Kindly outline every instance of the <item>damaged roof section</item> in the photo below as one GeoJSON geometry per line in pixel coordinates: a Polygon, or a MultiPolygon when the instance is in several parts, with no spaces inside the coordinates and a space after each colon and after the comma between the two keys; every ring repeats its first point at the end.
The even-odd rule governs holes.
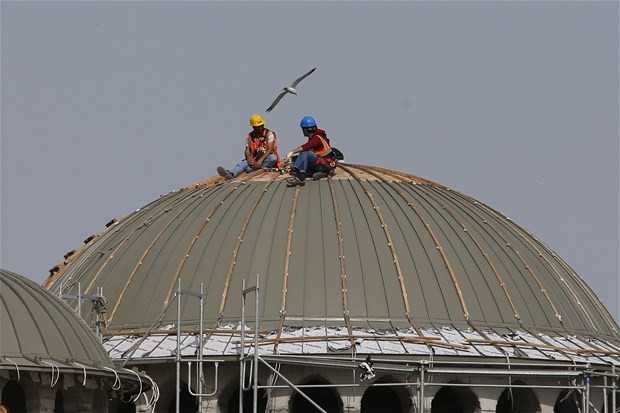
{"type": "MultiPolygon", "coordinates": [[[[355,330],[350,335],[345,327],[318,327],[288,328],[280,334],[276,331],[261,333],[256,338],[253,331],[246,328],[245,342],[246,352],[253,353],[257,339],[259,355],[284,355],[332,356],[344,353],[379,354],[386,356],[418,356],[425,358],[436,356],[487,357],[503,359],[526,359],[533,362],[553,361],[586,364],[599,364],[620,366],[620,348],[617,344],[592,338],[564,337],[552,337],[544,335],[534,335],[521,331],[508,334],[502,334],[489,330],[479,334],[470,330],[462,331],[452,327],[436,329],[423,328],[424,336],[419,336],[414,330],[397,331],[355,330]]],[[[134,362],[176,357],[177,348],[177,336],[165,333],[157,333],[147,337],[119,335],[107,337],[103,344],[113,359],[131,358],[134,362]]],[[[240,325],[223,327],[220,331],[207,334],[203,346],[203,355],[208,356],[239,356],[241,349],[240,325]]],[[[181,357],[195,357],[200,345],[199,334],[183,333],[181,337],[181,357]]],[[[176,331],[173,325],[171,332],[176,331]]]]}

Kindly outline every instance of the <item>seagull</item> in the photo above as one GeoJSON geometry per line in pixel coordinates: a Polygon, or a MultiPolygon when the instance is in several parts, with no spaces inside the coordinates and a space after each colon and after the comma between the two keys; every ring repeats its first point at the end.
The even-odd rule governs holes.
{"type": "Polygon", "coordinates": [[[371,360],[371,355],[368,355],[365,361],[361,363],[360,362],[359,368],[363,370],[360,374],[360,379],[365,380],[371,379],[375,377],[375,373],[373,368],[372,367],[373,363],[374,364],[371,360]]]}
{"type": "Polygon", "coordinates": [[[292,94],[297,95],[297,92],[295,88],[301,81],[315,71],[317,67],[315,67],[294,81],[291,86],[287,86],[283,88],[283,90],[277,97],[269,107],[266,111],[268,113],[274,108],[287,93],[291,93],[292,94]]]}

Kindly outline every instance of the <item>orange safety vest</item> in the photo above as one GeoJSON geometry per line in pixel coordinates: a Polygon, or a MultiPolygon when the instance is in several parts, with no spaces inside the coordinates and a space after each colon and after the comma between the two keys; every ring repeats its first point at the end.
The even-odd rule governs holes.
{"type": "Polygon", "coordinates": [[[323,147],[324,148],[319,151],[314,151],[314,152],[317,156],[322,157],[326,155],[330,152],[331,152],[331,148],[326,139],[322,136],[318,134],[314,135],[316,136],[321,140],[323,147]]]}
{"type": "Polygon", "coordinates": [[[263,128],[262,136],[255,138],[252,137],[252,133],[248,133],[246,137],[246,142],[254,159],[254,160],[258,160],[263,154],[267,152],[269,144],[267,137],[268,133],[273,133],[274,139],[274,149],[272,153],[277,157],[277,161],[276,165],[279,169],[281,166],[281,162],[280,157],[277,151],[277,137],[275,132],[271,131],[266,128],[263,128]]]}
{"type": "Polygon", "coordinates": [[[310,167],[314,167],[320,164],[321,165],[329,169],[335,169],[337,162],[334,157],[332,153],[331,148],[329,144],[325,138],[319,134],[314,134],[322,141],[323,148],[319,151],[313,151],[318,156],[317,161],[310,167]]]}

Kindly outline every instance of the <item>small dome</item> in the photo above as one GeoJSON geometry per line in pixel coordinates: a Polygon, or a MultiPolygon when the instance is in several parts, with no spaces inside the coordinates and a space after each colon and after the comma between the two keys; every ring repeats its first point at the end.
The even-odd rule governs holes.
{"type": "MultiPolygon", "coordinates": [[[[334,177],[317,181],[308,180],[303,187],[289,188],[280,172],[259,171],[224,182],[218,177],[170,193],[126,216],[109,222],[109,227],[57,266],[45,284],[50,291],[76,294],[79,282],[84,293],[91,294],[100,286],[108,300],[108,331],[119,332],[148,328],[172,299],[180,279],[182,289],[197,291],[204,285],[206,326],[210,328],[239,324],[242,278],[252,284],[256,274],[260,274],[261,304],[260,329],[279,332],[291,326],[339,326],[350,328],[393,329],[449,327],[506,332],[522,329],[534,333],[592,336],[619,341],[618,325],[589,287],[554,251],[519,225],[487,205],[448,187],[405,173],[374,167],[342,164],[334,177]]],[[[182,319],[184,326],[197,325],[197,304],[184,302],[182,319]]],[[[163,323],[176,324],[176,310],[163,314],[163,323]]]]}
{"type": "MultiPolygon", "coordinates": [[[[5,269],[0,269],[0,324],[2,331],[0,335],[0,369],[14,371],[19,382],[20,371],[51,372],[52,388],[59,382],[62,373],[83,375],[85,383],[87,377],[96,377],[102,380],[102,384],[108,391],[110,395],[131,395],[152,389],[157,392],[157,385],[145,374],[114,366],[103,346],[83,320],[59,298],[32,281],[5,269]]],[[[38,381],[35,386],[40,386],[38,381]]]]}
{"type": "Polygon", "coordinates": [[[23,360],[29,363],[35,360],[52,361],[56,364],[66,361],[73,361],[91,366],[96,365],[114,367],[103,347],[89,328],[69,307],[51,293],[32,281],[7,270],[0,269],[0,312],[2,331],[0,338],[0,355],[14,361],[23,360]]]}

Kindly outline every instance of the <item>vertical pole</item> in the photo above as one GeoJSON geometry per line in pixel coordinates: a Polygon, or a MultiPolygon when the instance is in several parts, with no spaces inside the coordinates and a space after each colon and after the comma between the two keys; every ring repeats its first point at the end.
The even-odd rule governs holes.
{"type": "Polygon", "coordinates": [[[238,412],[241,413],[243,412],[243,398],[244,376],[244,366],[245,344],[244,337],[245,329],[244,331],[245,321],[245,278],[242,281],[242,299],[241,320],[241,324],[240,328],[241,332],[241,341],[240,364],[240,374],[239,397],[239,407],[238,412]]]}
{"type": "Polygon", "coordinates": [[[604,412],[608,412],[608,395],[607,397],[608,390],[607,385],[608,387],[608,380],[607,376],[603,376],[603,410],[604,412]]]}
{"type": "Polygon", "coordinates": [[[589,413],[590,409],[590,373],[586,371],[585,377],[586,391],[585,404],[584,409],[584,413],[589,413]]]}
{"type": "MultiPolygon", "coordinates": [[[[100,332],[99,328],[100,316],[100,307],[98,302],[94,301],[92,302],[93,306],[92,306],[96,311],[96,315],[95,313],[96,318],[95,325],[95,332],[97,339],[101,342],[100,332]]],[[[97,287],[97,295],[101,296],[100,291],[101,287],[97,287]]]]}
{"type": "Polygon", "coordinates": [[[180,343],[181,323],[181,280],[179,277],[178,284],[178,289],[176,294],[177,304],[177,340],[176,363],[176,390],[175,388],[176,396],[176,402],[175,412],[180,413],[180,372],[181,358],[180,351],[181,347],[180,343]]]}
{"type": "Polygon", "coordinates": [[[203,341],[204,308],[204,283],[201,283],[200,288],[200,320],[199,357],[199,373],[198,377],[199,389],[199,394],[201,394],[198,399],[199,408],[202,413],[202,395],[204,393],[204,388],[203,384],[204,380],[203,365],[203,341]]]}
{"type": "Polygon", "coordinates": [[[425,407],[425,402],[424,397],[425,399],[424,383],[425,377],[424,379],[425,373],[424,365],[422,362],[420,370],[420,399],[419,403],[420,405],[420,413],[424,413],[425,407]]]}
{"type": "Polygon", "coordinates": [[[257,381],[258,377],[258,341],[259,319],[258,315],[259,307],[259,276],[257,273],[256,278],[255,307],[255,329],[254,336],[255,340],[254,351],[254,366],[253,389],[253,413],[257,413],[257,397],[258,385],[257,381]]]}
{"type": "MultiPolygon", "coordinates": [[[[611,410],[613,412],[615,412],[617,407],[618,407],[617,402],[616,394],[617,390],[617,382],[619,377],[617,376],[616,375],[612,381],[612,390],[611,405],[612,403],[611,410]]],[[[615,369],[615,365],[612,365],[612,372],[615,376],[616,371],[615,369]]]]}
{"type": "Polygon", "coordinates": [[[78,282],[78,316],[81,318],[82,297],[81,290],[81,282],[78,282]]]}

